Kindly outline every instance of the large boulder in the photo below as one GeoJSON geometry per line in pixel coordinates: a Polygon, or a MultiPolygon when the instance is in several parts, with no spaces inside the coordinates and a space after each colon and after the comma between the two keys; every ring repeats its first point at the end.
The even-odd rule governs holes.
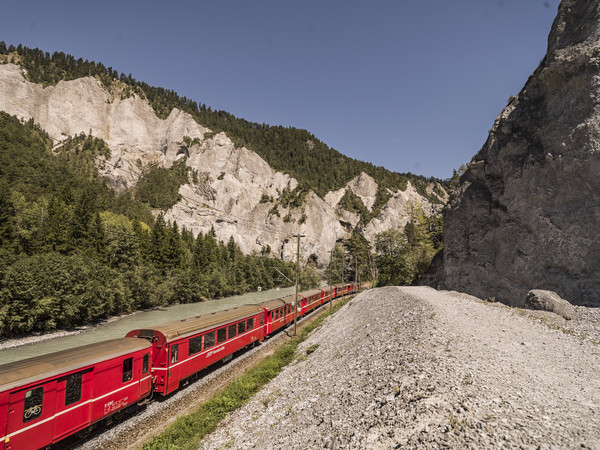
{"type": "Polygon", "coordinates": [[[434,278],[436,286],[470,293],[481,298],[493,297],[512,304],[520,305],[531,287],[553,290],[575,304],[600,305],[600,153],[600,4],[598,0],[562,0],[549,37],[547,54],[517,97],[513,98],[497,118],[483,147],[473,158],[451,198],[445,216],[443,265],[434,278]]]}
{"type": "Polygon", "coordinates": [[[548,311],[553,312],[563,317],[568,320],[570,320],[575,316],[575,311],[572,305],[557,294],[555,292],[546,290],[530,290],[527,295],[525,301],[525,307],[536,310],[548,311]]]}

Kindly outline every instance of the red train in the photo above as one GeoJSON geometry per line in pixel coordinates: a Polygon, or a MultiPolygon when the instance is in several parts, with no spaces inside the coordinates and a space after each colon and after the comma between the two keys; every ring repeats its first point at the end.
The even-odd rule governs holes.
{"type": "MultiPolygon", "coordinates": [[[[144,329],[130,331],[125,338],[109,340],[7,364],[0,365],[0,450],[36,449],[46,447],[76,433],[84,433],[92,425],[109,418],[113,419],[125,410],[146,400],[154,393],[166,395],[178,389],[183,382],[214,363],[231,359],[234,353],[257,343],[293,322],[294,318],[294,295],[252,305],[246,305],[224,311],[166,323],[144,329]]],[[[346,284],[323,290],[317,289],[298,294],[298,318],[331,299],[358,291],[358,285],[346,284]]]]}

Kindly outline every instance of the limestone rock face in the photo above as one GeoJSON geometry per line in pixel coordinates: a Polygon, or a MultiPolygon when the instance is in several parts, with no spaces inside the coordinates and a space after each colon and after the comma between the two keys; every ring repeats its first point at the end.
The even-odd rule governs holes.
{"type": "MultiPolygon", "coordinates": [[[[165,213],[166,220],[175,221],[195,234],[208,232],[213,226],[218,239],[227,240],[232,236],[245,253],[258,252],[269,247],[272,255],[294,261],[296,253],[296,240],[292,237],[298,233],[306,236],[301,239],[301,256],[316,260],[318,264],[327,264],[330,250],[340,240],[348,236],[361,219],[355,214],[344,210],[337,205],[347,189],[351,189],[369,209],[373,208],[378,186],[374,179],[362,173],[337,192],[329,192],[323,200],[310,191],[301,208],[286,209],[276,202],[285,188],[293,190],[299,183],[288,175],[273,170],[259,155],[245,148],[237,148],[225,133],[214,134],[207,128],[197,123],[191,115],[176,109],[164,120],[157,117],[148,102],[136,95],[125,97],[117,86],[109,90],[93,77],[59,82],[56,86],[44,87],[27,81],[23,67],[12,64],[0,64],[0,109],[25,120],[32,119],[48,132],[57,147],[67,138],[83,133],[103,139],[111,150],[111,156],[100,171],[119,193],[135,186],[144,168],[150,164],[169,167],[179,158],[186,158],[186,164],[197,172],[197,179],[180,187],[181,200],[165,213]],[[264,198],[274,199],[265,203],[264,198]]],[[[372,242],[376,233],[390,227],[401,228],[405,223],[401,209],[414,194],[425,207],[431,209],[430,203],[410,187],[407,191],[396,193],[369,229],[368,237],[372,242]]]]}
{"type": "Polygon", "coordinates": [[[202,139],[208,129],[200,125],[187,113],[174,109],[166,120],[158,119],[149,103],[137,96],[122,99],[119,95],[113,95],[104,88],[99,81],[91,77],[59,82],[56,86],[45,87],[29,82],[23,77],[22,68],[12,64],[2,64],[0,68],[0,110],[27,120],[33,118],[50,136],[57,145],[68,137],[83,133],[89,133],[106,141],[111,150],[111,157],[103,173],[119,192],[135,185],[140,175],[140,165],[159,161],[168,168],[180,152],[184,152],[183,137],[202,139]]]}
{"type": "Polygon", "coordinates": [[[493,297],[519,306],[530,289],[552,290],[573,303],[600,305],[600,153],[600,3],[596,0],[562,0],[549,37],[547,54],[517,97],[513,99],[497,118],[485,144],[472,160],[450,200],[445,217],[443,266],[434,284],[484,298],[493,297]]]}
{"type": "Polygon", "coordinates": [[[375,180],[367,174],[361,171],[361,174],[349,182],[347,186],[350,189],[360,198],[368,210],[372,211],[376,198],[378,186],[375,180]]]}
{"type": "Polygon", "coordinates": [[[404,227],[410,219],[410,209],[412,204],[417,204],[421,206],[425,215],[430,216],[441,213],[442,205],[430,203],[427,199],[419,194],[409,181],[406,190],[394,193],[390,191],[391,197],[378,215],[371,220],[364,228],[363,233],[369,242],[374,243],[376,235],[381,232],[391,229],[400,229],[404,227]]]}

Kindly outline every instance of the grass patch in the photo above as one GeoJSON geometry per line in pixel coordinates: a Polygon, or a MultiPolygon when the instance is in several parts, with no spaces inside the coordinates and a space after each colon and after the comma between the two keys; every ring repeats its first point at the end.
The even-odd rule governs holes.
{"type": "Polygon", "coordinates": [[[315,351],[319,346],[319,344],[314,344],[312,345],[306,349],[306,354],[309,355],[315,351]]]}
{"type": "Polygon", "coordinates": [[[327,317],[335,313],[352,298],[348,297],[343,301],[338,302],[302,330],[297,337],[292,339],[283,345],[272,354],[254,366],[246,370],[244,374],[231,383],[191,414],[178,419],[161,434],[156,436],[150,441],[144,445],[143,449],[197,449],[202,439],[216,428],[218,424],[229,413],[242,406],[267,383],[274,378],[293,360],[299,344],[305,340],[313,330],[319,327],[327,317]]]}

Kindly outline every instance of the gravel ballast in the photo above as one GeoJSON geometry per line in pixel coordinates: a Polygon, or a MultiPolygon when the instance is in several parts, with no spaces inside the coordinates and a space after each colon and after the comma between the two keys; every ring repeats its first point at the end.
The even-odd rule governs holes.
{"type": "Polygon", "coordinates": [[[301,345],[296,360],[242,408],[229,416],[215,432],[204,440],[202,448],[321,448],[468,447],[562,448],[567,447],[600,448],[600,332],[599,328],[600,310],[577,307],[574,319],[569,322],[554,314],[534,312],[481,301],[473,296],[423,287],[389,287],[365,291],[329,319],[301,345]]]}

